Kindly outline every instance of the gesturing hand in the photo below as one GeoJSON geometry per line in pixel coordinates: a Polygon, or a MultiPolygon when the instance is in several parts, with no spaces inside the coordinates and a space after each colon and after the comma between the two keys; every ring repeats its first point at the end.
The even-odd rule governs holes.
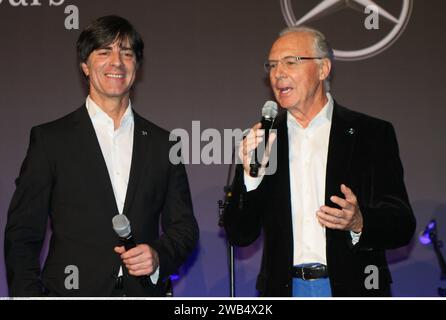
{"type": "Polygon", "coordinates": [[[327,206],[321,206],[320,210],[316,213],[320,224],[328,228],[352,231],[357,233],[362,232],[363,224],[363,219],[356,196],[346,185],[342,184],[341,187],[341,191],[344,195],[345,199],[335,196],[331,196],[330,200],[340,206],[341,209],[334,208],[327,206]]]}

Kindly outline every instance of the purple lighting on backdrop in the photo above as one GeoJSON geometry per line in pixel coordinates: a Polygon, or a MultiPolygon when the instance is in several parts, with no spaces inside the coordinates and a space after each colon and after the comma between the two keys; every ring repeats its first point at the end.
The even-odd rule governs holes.
{"type": "Polygon", "coordinates": [[[170,276],[170,278],[172,281],[176,281],[180,279],[180,276],[178,274],[174,274],[170,276]]]}
{"type": "Polygon", "coordinates": [[[420,243],[424,245],[427,245],[431,243],[432,241],[432,232],[435,232],[436,228],[436,220],[434,219],[429,222],[424,231],[420,234],[419,239],[420,243]]]}

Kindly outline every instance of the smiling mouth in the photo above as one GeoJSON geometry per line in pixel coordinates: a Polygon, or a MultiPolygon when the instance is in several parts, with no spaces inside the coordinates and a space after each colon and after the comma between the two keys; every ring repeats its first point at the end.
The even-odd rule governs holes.
{"type": "Polygon", "coordinates": [[[105,74],[105,76],[110,78],[121,79],[125,77],[125,75],[123,74],[105,74]]]}

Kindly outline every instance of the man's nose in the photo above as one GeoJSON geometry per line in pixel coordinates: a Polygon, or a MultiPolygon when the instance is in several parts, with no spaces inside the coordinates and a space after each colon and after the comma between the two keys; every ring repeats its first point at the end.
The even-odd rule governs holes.
{"type": "Polygon", "coordinates": [[[122,58],[120,52],[114,51],[113,51],[111,55],[111,60],[110,64],[113,66],[120,66],[122,63],[122,58]]]}
{"type": "Polygon", "coordinates": [[[274,78],[278,80],[286,77],[286,69],[282,62],[280,61],[279,61],[274,71],[274,78]]]}

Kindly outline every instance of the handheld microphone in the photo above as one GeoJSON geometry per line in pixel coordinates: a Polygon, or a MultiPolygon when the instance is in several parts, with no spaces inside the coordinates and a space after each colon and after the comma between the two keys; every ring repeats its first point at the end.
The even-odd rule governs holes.
{"type": "Polygon", "coordinates": [[[278,113],[277,103],[269,100],[270,101],[266,101],[262,109],[261,129],[265,129],[265,137],[264,141],[265,145],[265,148],[260,148],[259,150],[255,149],[254,152],[254,163],[250,164],[250,171],[249,173],[251,177],[257,177],[259,173],[259,169],[261,166],[261,162],[263,158],[263,154],[268,146],[269,135],[269,131],[270,131],[274,123],[275,118],[278,113]]]}
{"type": "MultiPolygon", "coordinates": [[[[126,251],[136,247],[136,243],[134,239],[131,231],[130,222],[127,217],[123,214],[116,214],[112,220],[113,228],[116,233],[117,234],[122,245],[125,247],[126,251]]],[[[137,276],[143,284],[147,280],[149,276],[146,275],[142,276],[137,276]]]]}
{"type": "Polygon", "coordinates": [[[136,244],[131,231],[130,223],[128,219],[125,215],[121,214],[119,214],[114,216],[112,220],[113,228],[116,233],[118,236],[121,243],[125,248],[127,250],[136,247],[136,244]]]}

